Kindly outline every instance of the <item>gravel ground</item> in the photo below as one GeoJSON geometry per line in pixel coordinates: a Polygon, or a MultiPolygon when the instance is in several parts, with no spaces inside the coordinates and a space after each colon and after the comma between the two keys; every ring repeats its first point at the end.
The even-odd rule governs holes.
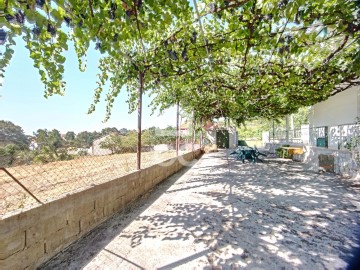
{"type": "Polygon", "coordinates": [[[263,163],[254,164],[235,161],[226,151],[206,154],[192,166],[174,175],[121,213],[117,214],[44,265],[42,269],[241,269],[344,269],[352,258],[354,249],[360,241],[360,192],[350,180],[343,179],[332,174],[321,174],[305,171],[302,164],[278,159],[270,159],[263,163]]]}

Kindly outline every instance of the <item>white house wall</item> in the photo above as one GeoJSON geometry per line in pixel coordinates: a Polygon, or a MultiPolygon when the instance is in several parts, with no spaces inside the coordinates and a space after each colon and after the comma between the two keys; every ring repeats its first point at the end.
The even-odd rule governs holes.
{"type": "Polygon", "coordinates": [[[312,108],[309,119],[310,124],[310,142],[313,146],[306,146],[305,156],[303,161],[312,169],[316,171],[319,169],[319,155],[322,154],[334,156],[334,169],[336,173],[353,176],[355,175],[359,175],[359,168],[353,157],[353,153],[343,147],[344,142],[348,141],[359,133],[359,129],[358,125],[354,125],[360,115],[360,86],[356,86],[335,95],[320,103],[315,104],[312,108]],[[315,147],[316,143],[315,129],[311,129],[315,127],[323,127],[328,126],[328,148],[315,147]]]}
{"type": "Polygon", "coordinates": [[[311,126],[315,127],[326,126],[334,126],[338,125],[354,123],[356,121],[356,117],[360,115],[360,87],[356,86],[349,89],[343,92],[337,94],[320,103],[315,104],[312,109],[310,116],[310,120],[311,126]]]}
{"type": "Polygon", "coordinates": [[[207,130],[206,134],[206,138],[209,140],[211,144],[216,144],[216,130],[207,130]]]}
{"type": "MultiPolygon", "coordinates": [[[[236,148],[237,146],[238,139],[238,135],[235,127],[232,127],[227,129],[229,133],[229,148],[236,148]]],[[[218,130],[212,129],[211,130],[207,130],[206,134],[206,138],[210,141],[211,144],[216,144],[216,131],[218,130]]]]}
{"type": "Polygon", "coordinates": [[[231,127],[233,128],[229,128],[229,147],[231,148],[235,148],[237,147],[238,139],[237,132],[235,127],[231,127]]]}
{"type": "Polygon", "coordinates": [[[101,148],[100,143],[101,145],[101,142],[105,141],[108,136],[104,136],[104,137],[98,139],[94,141],[92,146],[91,149],[91,154],[94,155],[99,156],[104,155],[108,155],[112,154],[112,151],[108,149],[101,148]]]}

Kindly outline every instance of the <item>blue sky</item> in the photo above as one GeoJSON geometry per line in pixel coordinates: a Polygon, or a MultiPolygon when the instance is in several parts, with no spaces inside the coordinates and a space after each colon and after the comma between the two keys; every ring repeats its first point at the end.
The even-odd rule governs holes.
{"type": "MultiPolygon", "coordinates": [[[[26,134],[31,134],[39,128],[56,129],[63,133],[67,131],[73,131],[77,133],[85,130],[89,131],[100,130],[105,127],[112,127],[133,129],[137,129],[137,113],[128,114],[128,104],[126,103],[127,95],[126,91],[122,91],[118,97],[114,105],[111,118],[105,123],[101,123],[105,117],[105,103],[103,102],[97,106],[96,111],[89,115],[86,113],[92,101],[93,95],[93,91],[96,86],[98,60],[101,55],[93,49],[93,45],[90,46],[87,64],[87,70],[81,73],[78,68],[78,61],[72,46],[69,46],[69,51],[66,53],[65,78],[67,85],[65,97],[56,95],[48,98],[44,98],[44,87],[40,80],[37,69],[33,67],[33,62],[30,58],[24,42],[18,38],[14,54],[10,64],[6,70],[3,85],[0,89],[0,120],[8,120],[22,127],[26,134]]],[[[151,110],[148,106],[151,100],[146,93],[143,98],[143,128],[154,126],[163,128],[169,125],[175,126],[176,122],[176,109],[172,108],[166,111],[163,115],[159,116],[158,112],[151,116],[151,110]]]]}

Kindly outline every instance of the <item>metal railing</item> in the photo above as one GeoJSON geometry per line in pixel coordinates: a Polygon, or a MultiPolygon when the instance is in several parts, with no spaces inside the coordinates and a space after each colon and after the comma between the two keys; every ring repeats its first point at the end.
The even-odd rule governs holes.
{"type": "Polygon", "coordinates": [[[275,129],[269,132],[269,142],[284,143],[301,143],[301,144],[327,148],[340,150],[343,149],[353,150],[359,148],[360,144],[360,123],[351,123],[347,124],[328,126],[322,126],[310,128],[298,128],[291,130],[285,130],[275,129]]]}
{"type": "Polygon", "coordinates": [[[269,141],[272,142],[276,141],[277,142],[283,142],[302,143],[302,129],[300,128],[294,128],[296,129],[288,130],[284,130],[276,129],[272,131],[269,132],[269,141]]]}

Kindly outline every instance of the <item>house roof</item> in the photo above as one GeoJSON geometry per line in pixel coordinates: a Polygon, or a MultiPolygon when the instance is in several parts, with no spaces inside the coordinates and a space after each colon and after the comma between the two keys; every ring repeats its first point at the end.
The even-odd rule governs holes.
{"type": "Polygon", "coordinates": [[[190,123],[188,122],[186,122],[180,125],[180,130],[188,130],[190,127],[190,123]]]}
{"type": "Polygon", "coordinates": [[[219,123],[214,122],[210,121],[207,121],[205,125],[205,128],[206,130],[217,129],[220,127],[219,123]]]}

